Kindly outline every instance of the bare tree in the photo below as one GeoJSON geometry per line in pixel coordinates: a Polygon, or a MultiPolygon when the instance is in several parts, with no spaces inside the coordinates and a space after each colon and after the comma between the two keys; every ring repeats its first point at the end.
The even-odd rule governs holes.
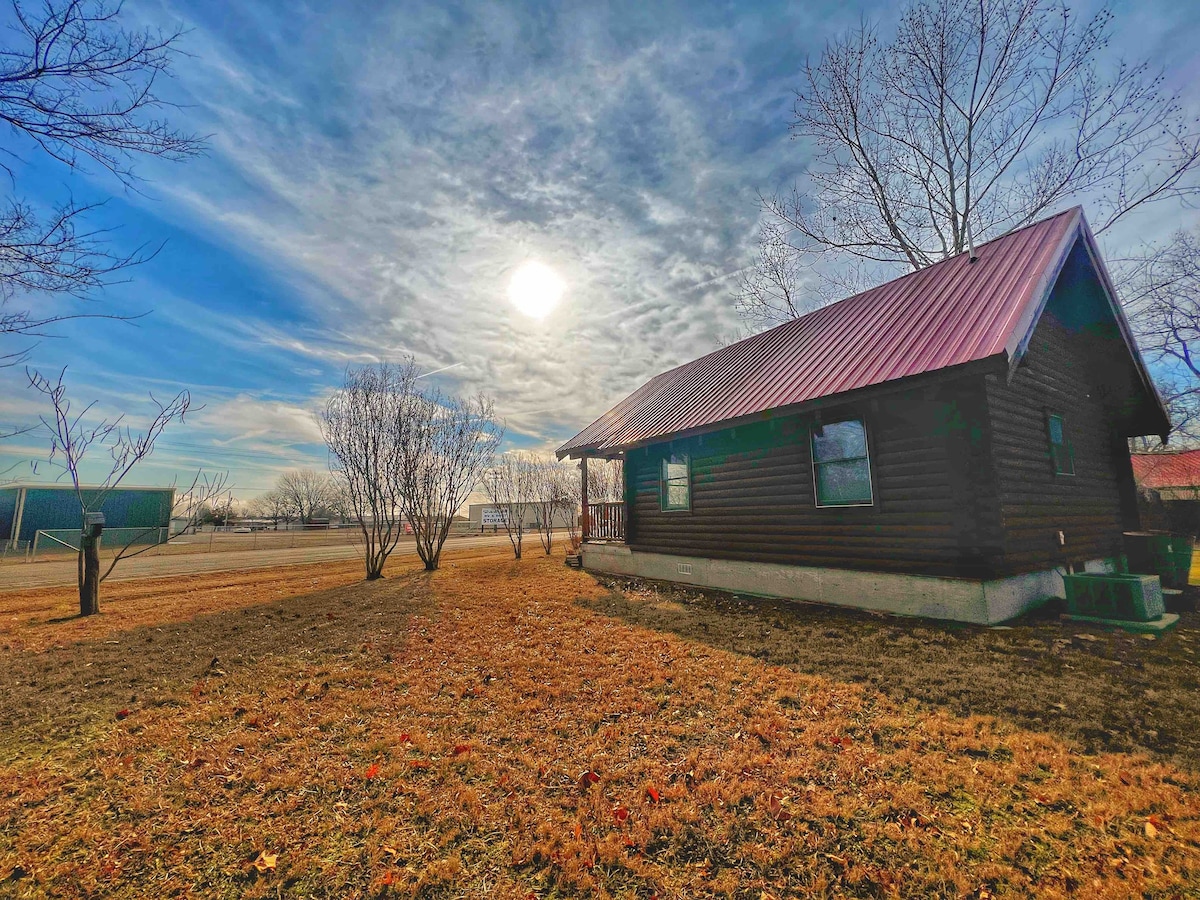
{"type": "Polygon", "coordinates": [[[805,68],[794,109],[793,136],[815,141],[818,156],[808,172],[809,185],[763,199],[766,226],[756,275],[769,289],[739,295],[744,316],[759,322],[783,321],[800,310],[790,290],[798,262],[786,261],[788,247],[797,255],[915,270],[962,252],[971,244],[1034,221],[1069,200],[1088,199],[1096,232],[1102,232],[1133,210],[1169,200],[1188,200],[1200,191],[1195,174],[1200,155],[1200,133],[1148,63],[1132,65],[1104,59],[1113,17],[1107,10],[1078,22],[1062,0],[932,0],[908,5],[890,39],[869,24],[829,44],[818,60],[805,68]]]}
{"type": "Polygon", "coordinates": [[[1125,290],[1124,302],[1139,341],[1155,370],[1157,383],[1168,405],[1176,433],[1191,442],[1200,441],[1200,232],[1199,228],[1191,231],[1179,230],[1163,246],[1148,248],[1142,256],[1125,262],[1119,271],[1125,290]]]}
{"type": "Polygon", "coordinates": [[[551,459],[539,461],[537,472],[538,480],[537,500],[539,537],[546,555],[552,554],[555,525],[556,521],[566,521],[569,536],[573,538],[577,530],[576,518],[579,504],[580,482],[578,473],[569,465],[551,459]]]}
{"type": "Polygon", "coordinates": [[[318,512],[325,511],[329,503],[332,486],[330,477],[326,474],[309,469],[287,471],[279,477],[276,487],[284,503],[294,517],[302,524],[310,524],[318,512]]]}
{"type": "Polygon", "coordinates": [[[588,468],[588,491],[589,501],[593,503],[616,503],[623,499],[624,486],[623,477],[623,462],[617,458],[613,460],[590,460],[588,468]]]}
{"type": "Polygon", "coordinates": [[[540,471],[541,461],[528,454],[514,451],[504,454],[482,474],[483,489],[491,502],[500,506],[506,530],[516,559],[522,558],[523,536],[529,511],[537,506],[541,484],[540,471]]]}
{"type": "Polygon", "coordinates": [[[504,430],[495,420],[493,403],[483,396],[467,399],[446,396],[437,391],[414,395],[403,415],[400,438],[401,468],[401,494],[406,515],[414,533],[417,551],[427,570],[437,570],[442,549],[454,517],[491,463],[504,430]]]}
{"type": "Polygon", "coordinates": [[[278,525],[281,520],[288,522],[291,514],[290,506],[284,495],[277,489],[272,489],[249,502],[249,508],[254,515],[272,519],[274,530],[278,531],[278,525]]]}
{"type": "Polygon", "coordinates": [[[331,455],[331,469],[342,480],[350,509],[363,535],[367,581],[381,578],[384,565],[404,532],[404,506],[401,494],[402,478],[401,433],[406,424],[404,418],[414,406],[418,373],[413,360],[398,366],[383,364],[347,372],[342,387],[332,395],[319,417],[321,428],[331,455]]]}
{"type": "Polygon", "coordinates": [[[146,534],[157,530],[157,526],[135,535],[117,552],[106,571],[101,575],[99,557],[100,539],[88,526],[89,513],[99,512],[108,498],[130,472],[153,452],[155,442],[173,421],[183,421],[191,406],[190,392],[182,391],[165,404],[150,396],[155,411],[145,430],[138,434],[123,424],[123,416],[90,423],[86,419],[95,407],[94,402],[75,413],[67,395],[64,368],[54,381],[34,371],[26,371],[30,386],[49,400],[54,414],[38,418],[41,428],[50,438],[50,464],[59,467],[71,483],[79,506],[84,537],[78,556],[78,581],[81,617],[98,613],[99,584],[108,577],[121,560],[150,548],[153,543],[133,552],[133,545],[144,541],[146,534]],[[98,483],[98,488],[84,491],[79,467],[92,449],[108,451],[108,473],[98,483]]]}
{"type": "MultiPolygon", "coordinates": [[[[115,175],[126,187],[138,182],[131,163],[138,156],[182,160],[202,152],[202,140],[172,128],[156,114],[167,105],[155,92],[157,78],[169,74],[181,33],[177,31],[131,30],[121,26],[121,5],[100,0],[47,0],[31,6],[12,0],[12,23],[0,55],[0,118],[31,147],[66,165],[71,171],[91,165],[115,175]]],[[[129,253],[114,252],[106,245],[104,231],[83,224],[96,204],[61,203],[47,216],[40,215],[31,205],[12,195],[0,207],[0,334],[40,335],[48,325],[76,315],[44,314],[25,309],[4,309],[19,292],[81,295],[112,281],[114,275],[151,257],[155,251],[144,246],[129,253]]],[[[0,160],[0,165],[14,182],[13,168],[0,160]]],[[[19,352],[0,356],[11,364],[19,352]]],[[[16,151],[6,150],[9,159],[19,159],[16,151]]]]}
{"type": "Polygon", "coordinates": [[[182,533],[193,532],[216,507],[231,505],[232,501],[231,486],[228,472],[212,473],[199,470],[186,490],[176,494],[172,514],[172,520],[183,520],[182,533]]]}

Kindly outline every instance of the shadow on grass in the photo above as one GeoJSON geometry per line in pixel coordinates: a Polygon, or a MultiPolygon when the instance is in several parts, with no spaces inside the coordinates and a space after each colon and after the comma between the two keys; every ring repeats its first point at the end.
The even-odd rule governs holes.
{"type": "Polygon", "coordinates": [[[256,668],[270,661],[286,666],[304,660],[325,664],[366,652],[386,656],[405,641],[407,616],[429,610],[428,574],[423,573],[358,583],[256,605],[230,609],[157,625],[142,626],[41,652],[7,652],[0,655],[0,760],[38,753],[69,740],[91,724],[114,720],[123,710],[176,704],[178,692],[201,678],[255,678],[256,668]]]}
{"type": "Polygon", "coordinates": [[[596,612],[813,675],[867,685],[900,702],[913,700],[960,715],[991,715],[1021,727],[1054,734],[1083,751],[1143,752],[1193,771],[1200,771],[1200,613],[1184,612],[1179,629],[1155,640],[1059,620],[1052,609],[997,628],[885,616],[852,610],[699,591],[668,584],[599,577],[613,592],[598,600],[579,600],[579,604],[596,612]]]}

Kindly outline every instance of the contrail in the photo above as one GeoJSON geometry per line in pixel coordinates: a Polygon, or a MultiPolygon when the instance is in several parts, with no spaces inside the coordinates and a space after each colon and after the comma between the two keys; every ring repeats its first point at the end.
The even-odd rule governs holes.
{"type": "Polygon", "coordinates": [[[422,378],[443,372],[453,368],[458,367],[464,364],[463,362],[459,362],[425,373],[416,377],[422,378]]]}

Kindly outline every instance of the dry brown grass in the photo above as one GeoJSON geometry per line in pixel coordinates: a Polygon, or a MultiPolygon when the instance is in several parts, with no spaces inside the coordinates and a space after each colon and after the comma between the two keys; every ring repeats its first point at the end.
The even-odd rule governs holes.
{"type": "Polygon", "coordinates": [[[1193,776],[1141,756],[1077,754],[1058,739],[976,716],[958,717],[620,621],[578,605],[603,596],[591,577],[538,557],[517,563],[497,556],[452,560],[431,578],[406,566],[387,581],[245,606],[236,596],[198,619],[90,632],[67,651],[40,640],[3,653],[9,671],[39,672],[54,661],[93,671],[99,699],[77,698],[75,730],[56,734],[25,718],[0,743],[8,760],[0,774],[0,891],[20,896],[657,896],[991,896],[1170,897],[1194,895],[1200,880],[1200,788],[1193,776]],[[196,657],[140,685],[136,701],[104,693],[103,686],[141,658],[182,652],[196,657]],[[139,655],[112,655],[110,639],[139,655]],[[200,657],[219,644],[218,664],[200,657]]]}

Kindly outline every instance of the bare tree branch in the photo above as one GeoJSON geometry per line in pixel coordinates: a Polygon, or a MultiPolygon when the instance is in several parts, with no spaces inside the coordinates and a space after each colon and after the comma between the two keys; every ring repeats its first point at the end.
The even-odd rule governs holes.
{"type": "MultiPolygon", "coordinates": [[[[105,502],[132,470],[152,453],[156,441],[173,421],[183,421],[192,408],[190,392],[182,391],[165,404],[151,394],[149,399],[155,411],[144,431],[137,433],[124,424],[124,416],[88,421],[96,403],[91,403],[76,412],[67,394],[64,368],[53,381],[37,371],[25,370],[30,386],[48,399],[53,413],[39,417],[40,430],[48,436],[50,446],[49,460],[72,484],[81,515],[81,527],[85,524],[88,513],[102,510],[105,502]],[[89,451],[94,449],[107,451],[109,458],[107,475],[96,481],[96,488],[84,492],[80,468],[89,451]]],[[[79,555],[79,591],[81,615],[98,613],[98,587],[120,560],[129,556],[129,548],[158,527],[134,535],[120,550],[103,576],[98,573],[98,544],[81,548],[79,555]]]]}
{"type": "MultiPolygon", "coordinates": [[[[183,161],[204,151],[202,138],[173,129],[158,113],[170,105],[155,92],[158,78],[170,75],[180,31],[130,30],[121,25],[122,4],[98,0],[46,0],[34,5],[12,0],[14,23],[0,52],[0,119],[31,149],[45,154],[73,170],[91,164],[114,175],[128,189],[138,184],[132,161],[143,156],[183,161]]],[[[122,271],[151,259],[160,248],[144,245],[128,253],[111,250],[104,229],[89,228],[84,221],[100,204],[68,200],[47,213],[14,196],[7,199],[0,210],[0,334],[36,335],[57,321],[98,314],[48,313],[8,308],[19,294],[61,294],[80,298],[96,288],[114,283],[122,271]]],[[[19,158],[15,149],[0,149],[0,166],[16,184],[12,162],[19,158]]],[[[20,352],[0,355],[0,365],[19,362],[20,352]]]]}
{"type": "Polygon", "coordinates": [[[1134,210],[1166,201],[1186,202],[1199,196],[1200,133],[1149,63],[1128,64],[1105,55],[1114,16],[1106,10],[1087,20],[1077,20],[1062,0],[933,0],[908,5],[889,38],[868,24],[830,43],[817,61],[806,66],[794,109],[793,136],[815,142],[818,157],[807,173],[808,186],[763,199],[765,221],[756,271],[746,282],[769,285],[766,298],[738,292],[739,309],[755,323],[768,324],[792,318],[823,298],[796,300],[791,273],[809,268],[823,276],[848,259],[867,264],[879,275],[920,268],[965,251],[971,241],[981,241],[1032,222],[1070,201],[1088,200],[1096,232],[1102,232],[1134,210]]]}

